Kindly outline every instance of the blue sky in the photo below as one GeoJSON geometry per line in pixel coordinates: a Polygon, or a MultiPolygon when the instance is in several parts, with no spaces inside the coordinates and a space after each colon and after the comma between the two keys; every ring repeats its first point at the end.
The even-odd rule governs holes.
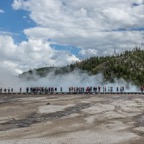
{"type": "Polygon", "coordinates": [[[30,68],[42,67],[48,65],[63,66],[93,56],[111,55],[115,52],[119,53],[125,50],[132,50],[136,46],[140,46],[144,41],[144,7],[143,0],[111,0],[91,1],[87,0],[83,1],[79,0],[72,1],[60,0],[0,0],[0,58],[1,60],[0,65],[6,65],[19,72],[25,71],[30,68]]]}
{"type": "Polygon", "coordinates": [[[30,21],[28,14],[30,13],[27,11],[21,10],[17,11],[12,8],[12,4],[13,0],[0,0],[0,9],[4,11],[4,13],[2,14],[0,14],[0,31],[3,32],[7,32],[12,34],[14,39],[15,39],[16,44],[17,43],[26,39],[26,38],[23,32],[24,29],[35,26],[36,25],[31,19],[30,21]]]}
{"type": "MultiPolygon", "coordinates": [[[[22,9],[17,11],[18,10],[14,10],[12,6],[13,0],[5,0],[5,2],[1,0],[0,3],[0,9],[4,11],[4,13],[2,14],[0,14],[0,21],[1,19],[0,25],[0,29],[1,33],[6,33],[11,34],[14,40],[17,44],[25,40],[27,40],[27,38],[23,31],[23,30],[28,28],[35,27],[37,24],[32,21],[29,17],[30,12],[23,10],[22,9]]],[[[68,46],[56,44],[52,44],[51,46],[55,49],[64,51],[65,50],[74,54],[74,55],[78,55],[79,51],[79,48],[72,46],[68,46]]]]}

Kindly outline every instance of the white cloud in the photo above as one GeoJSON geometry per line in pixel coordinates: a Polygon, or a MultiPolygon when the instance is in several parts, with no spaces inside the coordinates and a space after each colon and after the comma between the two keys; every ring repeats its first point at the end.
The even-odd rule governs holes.
{"type": "Polygon", "coordinates": [[[54,66],[52,65],[59,66],[64,66],[64,65],[72,63],[79,60],[79,59],[75,57],[75,56],[65,52],[52,49],[47,41],[40,40],[36,39],[38,40],[29,39],[28,41],[24,41],[18,44],[19,45],[14,44],[14,43],[13,39],[9,36],[0,36],[0,42],[1,40],[0,47],[0,65],[5,65],[11,69],[14,70],[18,72],[28,70],[31,68],[35,68],[43,66],[54,66]]]}
{"type": "Polygon", "coordinates": [[[143,41],[144,31],[120,31],[117,29],[136,29],[144,27],[144,10],[143,0],[134,1],[136,0],[122,0],[124,1],[116,0],[102,0],[98,1],[94,0],[77,0],[73,1],[63,0],[14,0],[12,5],[15,10],[23,9],[30,12],[30,18],[38,25],[32,28],[28,28],[24,30],[24,34],[28,37],[28,41],[24,41],[16,45],[11,37],[12,36],[0,36],[0,41],[3,41],[0,45],[0,55],[1,63],[5,63],[17,68],[17,70],[25,70],[31,67],[38,67],[46,65],[65,65],[75,61],[79,60],[76,56],[63,50],[63,51],[53,49],[49,44],[54,43],[64,45],[69,45],[81,48],[79,53],[83,58],[88,57],[95,55],[108,55],[114,53],[114,48],[116,52],[120,52],[126,49],[132,49],[134,45],[140,45],[143,41]],[[132,6],[135,2],[140,5],[136,6],[132,6]],[[51,38],[51,42],[47,41],[51,38]]]}
{"type": "Polygon", "coordinates": [[[4,13],[4,10],[0,9],[0,13],[4,13]]]}
{"type": "MultiPolygon", "coordinates": [[[[144,23],[141,21],[144,21],[144,13],[143,15],[144,4],[136,7],[131,7],[135,0],[123,0],[122,2],[119,0],[108,0],[110,1],[103,0],[99,1],[91,0],[92,1],[86,0],[85,1],[79,0],[72,1],[62,0],[30,0],[26,1],[22,0],[15,0],[13,4],[13,8],[18,9],[24,9],[30,11],[30,18],[39,25],[36,27],[24,30],[24,32],[28,37],[37,38],[49,39],[50,38],[55,42],[60,44],[73,45],[77,47],[84,48],[97,49],[97,50],[101,49],[103,44],[103,49],[105,49],[108,45],[112,46],[112,45],[116,46],[115,41],[119,43],[127,43],[124,36],[125,35],[134,37],[138,32],[111,32],[111,30],[115,29],[124,28],[126,29],[131,28],[144,27],[144,23]],[[109,32],[105,32],[107,29],[109,32]]],[[[129,41],[134,38],[129,37],[125,38],[129,41]]],[[[140,0],[136,2],[140,4],[143,2],[140,0]]],[[[134,42],[138,41],[136,38],[134,42]]],[[[140,32],[139,35],[143,35],[140,32]]]]}
{"type": "Polygon", "coordinates": [[[88,56],[89,57],[97,55],[97,50],[95,49],[82,49],[79,53],[84,57],[88,56]]]}

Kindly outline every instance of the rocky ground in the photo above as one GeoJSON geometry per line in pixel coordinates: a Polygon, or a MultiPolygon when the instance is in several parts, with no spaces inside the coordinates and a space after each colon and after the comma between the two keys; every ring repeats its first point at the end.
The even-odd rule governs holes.
{"type": "Polygon", "coordinates": [[[105,94],[97,95],[92,94],[90,95],[51,95],[16,95],[0,94],[0,144],[144,144],[144,95],[127,95],[123,94],[119,95],[103,95],[105,94]]]}

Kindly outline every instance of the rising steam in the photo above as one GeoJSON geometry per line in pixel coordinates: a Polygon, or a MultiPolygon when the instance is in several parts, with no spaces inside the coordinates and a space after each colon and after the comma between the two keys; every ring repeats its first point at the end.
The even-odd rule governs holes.
{"type": "Polygon", "coordinates": [[[27,86],[28,87],[57,87],[59,91],[62,86],[64,92],[68,92],[68,88],[71,87],[99,87],[97,86],[104,87],[113,87],[113,91],[115,92],[116,91],[116,87],[119,87],[124,86],[126,92],[135,92],[139,91],[139,89],[131,83],[127,83],[125,80],[121,79],[115,79],[115,82],[113,83],[107,82],[109,81],[104,81],[103,76],[102,74],[95,75],[91,76],[86,73],[87,72],[83,72],[80,70],[76,70],[70,73],[64,74],[55,75],[55,73],[53,72],[48,73],[46,77],[39,77],[38,75],[34,74],[35,79],[33,80],[28,80],[20,78],[17,75],[6,68],[4,67],[0,67],[1,68],[0,73],[0,87],[5,88],[13,88],[14,90],[14,92],[18,92],[21,86],[23,92],[25,92],[27,86]]]}

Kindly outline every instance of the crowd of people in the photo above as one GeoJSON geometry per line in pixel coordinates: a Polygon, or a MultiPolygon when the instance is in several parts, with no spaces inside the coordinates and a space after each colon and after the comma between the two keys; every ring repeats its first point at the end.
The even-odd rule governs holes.
{"type": "Polygon", "coordinates": [[[83,87],[69,87],[69,92],[73,92],[76,93],[74,92],[79,93],[105,93],[110,92],[108,93],[117,92],[125,92],[125,90],[124,86],[118,87],[116,87],[115,92],[113,87],[103,87],[97,86],[99,87],[85,87],[87,88],[83,87]]]}
{"type": "MultiPolygon", "coordinates": [[[[57,87],[27,87],[26,89],[26,93],[30,93],[37,94],[38,93],[43,94],[46,93],[44,94],[51,93],[57,93],[58,91],[57,87]]],[[[62,92],[62,86],[60,91],[62,92]]]]}
{"type": "Polygon", "coordinates": [[[13,91],[13,88],[8,87],[10,88],[4,88],[4,90],[1,86],[0,91],[0,93],[6,93],[10,94],[11,93],[12,95],[13,91]]]}
{"type": "MultiPolygon", "coordinates": [[[[44,94],[59,93],[69,92],[70,93],[112,93],[114,92],[121,93],[125,92],[125,90],[124,86],[116,87],[108,87],[100,86],[94,87],[90,86],[92,87],[68,87],[67,90],[62,88],[61,86],[60,88],[54,87],[28,87],[24,88],[20,87],[19,90],[15,91],[15,93],[24,93],[39,94],[44,94]]],[[[10,88],[2,88],[1,86],[0,91],[0,93],[6,93],[10,94],[14,93],[14,89],[9,87],[10,88]]]]}

